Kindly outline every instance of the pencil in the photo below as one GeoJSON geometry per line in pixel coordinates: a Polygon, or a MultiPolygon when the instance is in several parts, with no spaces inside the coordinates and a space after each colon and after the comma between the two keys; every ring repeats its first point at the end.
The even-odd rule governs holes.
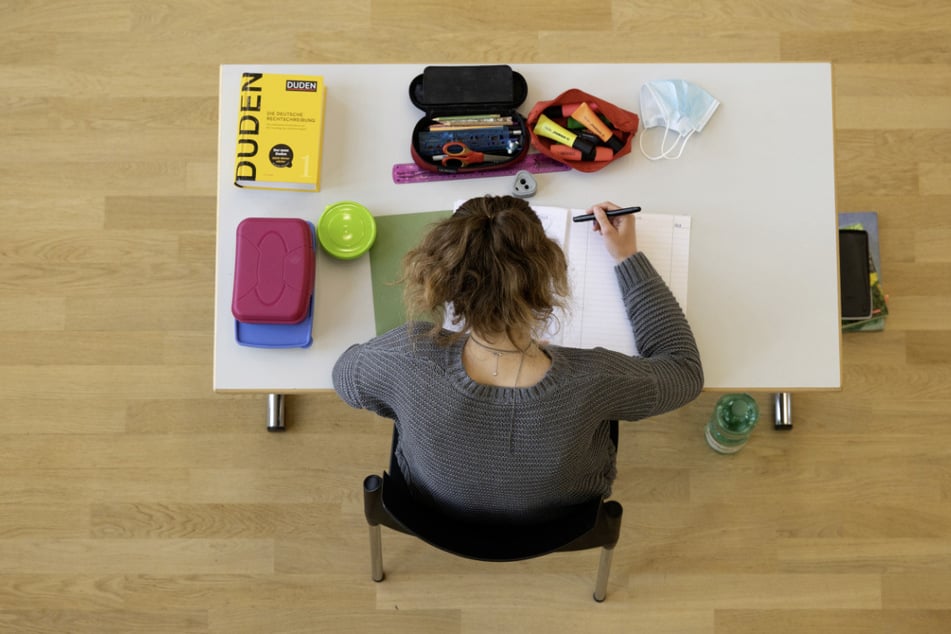
{"type": "MultiPolygon", "coordinates": [[[[606,215],[610,218],[611,217],[636,213],[642,210],[638,205],[633,207],[628,207],[606,211],[606,215]]],[[[594,214],[582,214],[572,218],[573,222],[580,222],[591,221],[595,219],[594,214]]]]}

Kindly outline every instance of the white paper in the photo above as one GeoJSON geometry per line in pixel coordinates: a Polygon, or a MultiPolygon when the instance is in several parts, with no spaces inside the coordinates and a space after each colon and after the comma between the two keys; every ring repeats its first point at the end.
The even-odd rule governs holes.
{"type": "MultiPolygon", "coordinates": [[[[569,314],[559,316],[561,327],[558,332],[549,333],[549,341],[567,346],[583,348],[603,347],[630,354],[637,354],[636,344],[623,302],[614,269],[616,263],[604,247],[601,235],[593,231],[591,222],[573,223],[570,218],[586,211],[549,207],[533,207],[545,226],[552,229],[549,235],[565,249],[568,262],[571,289],[569,314]]],[[[690,229],[690,217],[659,214],[637,213],[637,244],[672,291],[682,309],[686,311],[690,229]]]]}

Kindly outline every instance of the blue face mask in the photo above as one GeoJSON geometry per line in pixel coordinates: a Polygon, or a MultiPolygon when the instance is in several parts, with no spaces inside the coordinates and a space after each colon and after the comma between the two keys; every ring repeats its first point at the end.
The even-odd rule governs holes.
{"type": "Polygon", "coordinates": [[[694,133],[702,130],[721,103],[702,88],[684,80],[656,80],[645,82],[641,88],[640,98],[641,121],[644,129],[664,127],[664,132],[660,146],[660,154],[650,156],[644,148],[644,132],[639,136],[640,148],[645,157],[651,160],[666,159],[676,159],[681,156],[687,142],[694,133]],[[678,135],[668,147],[667,143],[671,130],[678,135]],[[679,145],[676,155],[672,154],[679,145]]]}

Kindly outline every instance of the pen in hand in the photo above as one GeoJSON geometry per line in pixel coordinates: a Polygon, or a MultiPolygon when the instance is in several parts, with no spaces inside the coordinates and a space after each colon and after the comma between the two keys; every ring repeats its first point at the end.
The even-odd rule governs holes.
{"type": "MultiPolygon", "coordinates": [[[[606,215],[610,218],[616,216],[631,214],[641,211],[641,207],[637,206],[629,207],[606,211],[606,215]]],[[[584,214],[572,217],[573,222],[578,222],[593,221],[595,218],[594,214],[584,214]]]]}

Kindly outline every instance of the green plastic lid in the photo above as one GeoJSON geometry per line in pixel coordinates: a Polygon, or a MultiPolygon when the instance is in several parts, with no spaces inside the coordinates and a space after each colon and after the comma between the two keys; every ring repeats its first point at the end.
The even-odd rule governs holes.
{"type": "Polygon", "coordinates": [[[364,206],[352,201],[342,201],[327,206],[319,219],[317,229],[318,237],[322,246],[329,254],[340,259],[353,259],[359,257],[370,249],[376,239],[376,224],[374,218],[364,206]]]}

